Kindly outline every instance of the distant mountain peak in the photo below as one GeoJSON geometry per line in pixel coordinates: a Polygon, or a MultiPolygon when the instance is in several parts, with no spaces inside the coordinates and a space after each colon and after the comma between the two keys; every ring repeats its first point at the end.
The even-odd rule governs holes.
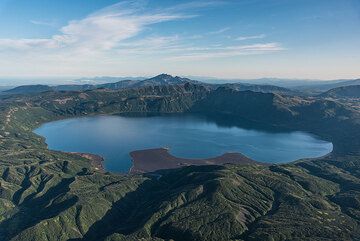
{"type": "Polygon", "coordinates": [[[159,80],[168,81],[173,79],[177,79],[180,78],[176,76],[176,77],[173,76],[168,74],[162,73],[164,74],[160,74],[154,77],[147,79],[150,80],[156,80],[154,79],[159,80]]]}
{"type": "Polygon", "coordinates": [[[152,78],[173,78],[173,76],[165,73],[161,73],[163,74],[160,74],[152,78]]]}
{"type": "Polygon", "coordinates": [[[164,73],[161,74],[156,76],[148,79],[143,80],[138,83],[138,86],[158,85],[165,85],[170,84],[168,85],[184,84],[188,82],[193,83],[200,83],[200,82],[186,78],[184,78],[177,76],[174,77],[174,76],[164,73]]]}

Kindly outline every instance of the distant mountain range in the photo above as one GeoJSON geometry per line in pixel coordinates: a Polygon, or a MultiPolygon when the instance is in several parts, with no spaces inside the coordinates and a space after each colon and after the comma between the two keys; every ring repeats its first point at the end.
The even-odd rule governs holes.
{"type": "MultiPolygon", "coordinates": [[[[122,80],[113,83],[97,84],[68,85],[49,86],[47,85],[28,85],[20,86],[3,92],[10,94],[23,94],[40,93],[50,91],[81,91],[92,90],[101,88],[113,90],[127,88],[134,88],[148,86],[174,85],[176,85],[187,83],[200,83],[200,82],[192,80],[185,78],[177,77],[179,76],[174,77],[170,75],[162,74],[149,79],[141,80],[122,80]]],[[[115,79],[109,79],[110,81],[115,79]]]]}
{"type": "Polygon", "coordinates": [[[250,90],[251,91],[267,93],[276,93],[290,95],[318,95],[337,87],[360,85],[360,79],[350,80],[333,80],[329,81],[307,80],[291,80],[285,79],[267,78],[251,80],[240,80],[236,83],[226,83],[227,80],[217,81],[209,81],[204,82],[176,76],[175,77],[167,74],[161,74],[152,78],[132,78],[126,79],[119,77],[106,77],[84,78],[73,81],[79,83],[87,83],[85,84],[73,84],[53,86],[45,85],[25,85],[3,91],[2,94],[29,94],[40,93],[50,91],[81,91],[92,90],[102,88],[104,89],[115,90],[127,88],[139,88],[148,86],[179,85],[187,83],[197,84],[209,87],[210,88],[217,88],[222,86],[242,91],[250,90]],[[88,84],[90,83],[97,83],[95,84],[88,84]]]}
{"type": "MultiPolygon", "coordinates": [[[[249,90],[259,92],[270,92],[281,93],[285,94],[295,92],[285,88],[268,85],[257,85],[236,83],[222,84],[211,84],[189,79],[176,76],[175,77],[167,74],[162,74],[151,78],[140,80],[121,80],[116,82],[101,84],[66,85],[51,86],[45,85],[27,85],[21,86],[11,89],[4,91],[4,93],[9,94],[29,94],[40,93],[50,91],[82,91],[98,89],[102,88],[104,89],[115,90],[127,88],[139,88],[149,86],[178,85],[189,83],[207,86],[210,88],[216,88],[221,86],[225,86],[231,88],[242,91],[249,90]]],[[[108,80],[114,80],[113,78],[108,80]]]]}
{"type": "Polygon", "coordinates": [[[91,78],[85,77],[73,80],[72,82],[75,84],[88,84],[95,85],[102,84],[119,82],[125,80],[141,80],[148,79],[145,77],[116,77],[106,76],[103,76],[99,77],[89,77],[91,78]]]}
{"type": "Polygon", "coordinates": [[[45,85],[25,85],[17,87],[7,90],[4,91],[4,93],[9,94],[25,94],[36,93],[40,93],[50,91],[54,90],[53,89],[52,87],[45,85]]]}
{"type": "Polygon", "coordinates": [[[249,91],[267,93],[275,93],[289,95],[300,95],[301,93],[287,88],[271,85],[247,84],[249,83],[230,83],[226,84],[222,84],[216,85],[214,86],[220,87],[224,87],[235,90],[240,91],[249,91]]]}
{"type": "Polygon", "coordinates": [[[343,98],[360,98],[360,85],[355,85],[353,86],[344,86],[335,88],[325,92],[326,93],[321,94],[322,97],[326,97],[343,98]]]}
{"type": "Polygon", "coordinates": [[[307,85],[297,86],[291,89],[295,89],[303,92],[316,93],[316,92],[319,93],[331,90],[331,89],[345,86],[349,86],[360,85],[360,79],[357,79],[353,80],[339,80],[329,81],[325,81],[321,83],[316,83],[311,85],[307,85]]]}
{"type": "Polygon", "coordinates": [[[14,87],[6,86],[0,86],[0,92],[8,90],[13,88],[14,87]]]}
{"type": "Polygon", "coordinates": [[[191,76],[184,76],[191,79],[195,79],[203,82],[216,84],[227,83],[244,83],[260,85],[273,85],[281,87],[290,88],[296,88],[302,86],[310,86],[321,85],[325,84],[340,83],[354,80],[356,79],[332,79],[328,80],[312,79],[308,79],[286,78],[268,78],[246,79],[235,79],[217,78],[211,77],[191,76]]]}

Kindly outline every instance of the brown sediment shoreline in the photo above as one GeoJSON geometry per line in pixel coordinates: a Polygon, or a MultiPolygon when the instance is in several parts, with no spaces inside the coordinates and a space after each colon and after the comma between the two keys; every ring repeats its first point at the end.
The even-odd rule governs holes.
{"type": "Polygon", "coordinates": [[[71,152],[69,153],[74,154],[87,159],[90,160],[91,164],[96,170],[101,171],[105,171],[103,164],[104,160],[105,159],[101,156],[95,154],[85,153],[71,152]]]}
{"type": "Polygon", "coordinates": [[[151,149],[134,151],[130,153],[132,160],[133,164],[129,172],[131,174],[152,172],[163,169],[172,169],[181,167],[185,166],[196,165],[222,165],[231,163],[235,164],[250,165],[258,164],[256,165],[268,165],[265,163],[258,162],[247,157],[239,153],[226,153],[220,156],[212,158],[202,159],[191,159],[179,158],[174,156],[170,154],[168,149],[164,148],[158,148],[156,149],[151,149]]]}

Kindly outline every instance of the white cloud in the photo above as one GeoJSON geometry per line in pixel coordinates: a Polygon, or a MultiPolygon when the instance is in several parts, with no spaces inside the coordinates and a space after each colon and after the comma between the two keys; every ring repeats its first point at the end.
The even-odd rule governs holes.
{"type": "MultiPolygon", "coordinates": [[[[128,74],[145,75],[150,73],[165,72],[168,65],[172,65],[174,69],[179,68],[178,61],[185,64],[187,60],[210,59],[222,58],[245,55],[260,54],[265,54],[283,50],[279,43],[267,43],[247,45],[237,45],[239,42],[232,42],[220,43],[212,38],[214,34],[220,34],[232,30],[228,27],[204,33],[175,34],[164,36],[152,30],[152,25],[165,22],[182,20],[196,17],[193,13],[205,7],[212,7],[224,3],[220,1],[205,1],[183,4],[163,9],[147,9],[146,1],[124,1],[99,10],[81,19],[71,21],[59,29],[57,34],[46,38],[11,39],[7,38],[0,39],[0,72],[4,75],[13,76],[24,75],[30,76],[35,75],[39,76],[56,75],[78,76],[85,75],[117,75],[120,70],[128,74]]],[[[41,24],[39,21],[33,24],[41,24]]]]}
{"type": "Polygon", "coordinates": [[[260,35],[245,36],[240,36],[236,38],[236,40],[241,41],[247,40],[258,39],[262,39],[266,37],[266,35],[264,34],[258,34],[260,35]]]}
{"type": "MultiPolygon", "coordinates": [[[[215,6],[226,3],[223,1],[196,1],[177,5],[163,9],[156,9],[152,11],[146,11],[147,0],[131,0],[117,3],[99,10],[82,19],[70,21],[67,25],[60,28],[58,34],[49,38],[35,39],[0,39],[0,49],[22,50],[30,49],[34,50],[59,49],[69,48],[77,52],[95,52],[112,49],[116,47],[123,41],[136,36],[149,26],[158,23],[183,19],[196,17],[196,15],[184,14],[181,12],[202,8],[215,6]]],[[[54,26],[54,22],[48,22],[36,20],[29,21],[36,25],[54,26]]],[[[219,33],[229,30],[227,28],[216,31],[219,33]]]]}
{"type": "MultiPolygon", "coordinates": [[[[163,12],[159,11],[154,13],[146,13],[142,11],[144,6],[139,4],[142,1],[125,1],[102,9],[90,15],[83,19],[70,21],[68,25],[64,26],[59,30],[59,34],[47,39],[0,39],[0,49],[18,49],[22,50],[26,49],[35,48],[39,49],[72,48],[73,50],[88,51],[95,51],[108,50],[116,47],[118,43],[122,41],[138,35],[146,27],[153,24],[192,17],[187,15],[163,12]]],[[[34,23],[40,23],[32,21],[34,23]]]]}

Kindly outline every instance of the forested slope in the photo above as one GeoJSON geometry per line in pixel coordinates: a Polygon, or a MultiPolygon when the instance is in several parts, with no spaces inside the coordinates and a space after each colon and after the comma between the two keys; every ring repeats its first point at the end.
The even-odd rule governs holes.
{"type": "Polygon", "coordinates": [[[0,240],[140,240],[169,240],[348,240],[360,238],[360,141],[359,112],[337,102],[316,98],[285,97],[277,94],[235,91],[234,89],[220,88],[213,90],[201,85],[187,84],[176,86],[148,87],[116,91],[103,89],[81,92],[48,92],[38,95],[2,96],[0,103],[0,182],[0,240]],[[210,116],[231,116],[229,125],[238,125],[241,119],[277,127],[310,131],[334,142],[334,152],[327,157],[281,165],[261,166],[256,165],[194,166],[177,169],[160,171],[155,174],[133,175],[120,175],[95,170],[88,160],[77,155],[48,150],[43,138],[34,134],[32,130],[41,123],[69,117],[99,114],[116,114],[125,112],[168,113],[196,112],[210,116]]]}

